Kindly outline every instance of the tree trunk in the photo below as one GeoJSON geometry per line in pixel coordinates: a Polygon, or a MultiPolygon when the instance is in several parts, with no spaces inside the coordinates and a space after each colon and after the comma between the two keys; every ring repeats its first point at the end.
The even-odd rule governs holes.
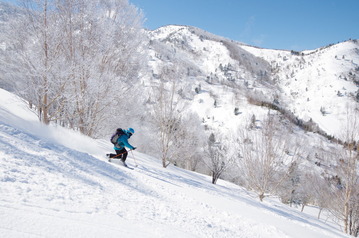
{"type": "Polygon", "coordinates": [[[305,206],[304,202],[302,205],[301,212],[303,212],[305,207],[305,206]]]}
{"type": "Polygon", "coordinates": [[[320,208],[318,214],[318,219],[320,219],[321,211],[322,213],[323,208],[320,208]]]}
{"type": "Polygon", "coordinates": [[[49,124],[49,119],[48,102],[48,98],[49,78],[48,80],[49,56],[48,37],[47,32],[48,28],[47,17],[47,11],[48,3],[46,0],[44,3],[44,26],[45,30],[44,37],[44,60],[45,74],[43,77],[44,88],[45,88],[43,97],[42,108],[42,122],[47,125],[49,124]]]}
{"type": "Polygon", "coordinates": [[[348,226],[349,222],[349,202],[346,201],[344,205],[344,220],[343,218],[344,224],[344,232],[347,234],[349,234],[348,226]]]}
{"type": "Polygon", "coordinates": [[[219,174],[214,172],[212,172],[212,184],[216,184],[217,181],[219,177],[219,174]]]}
{"type": "Polygon", "coordinates": [[[47,125],[50,123],[48,115],[48,104],[47,106],[48,100],[48,96],[46,92],[43,97],[43,102],[42,102],[43,104],[41,112],[42,110],[42,122],[47,125]]]}
{"type": "Polygon", "coordinates": [[[262,203],[265,196],[263,192],[259,194],[259,198],[262,203]]]}

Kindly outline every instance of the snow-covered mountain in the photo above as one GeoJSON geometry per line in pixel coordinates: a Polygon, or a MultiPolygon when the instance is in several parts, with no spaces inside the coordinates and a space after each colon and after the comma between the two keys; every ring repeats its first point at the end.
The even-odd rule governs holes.
{"type": "Polygon", "coordinates": [[[240,125],[240,123],[229,123],[235,121],[242,121],[254,114],[259,118],[268,111],[255,107],[248,101],[263,101],[272,104],[303,122],[314,121],[327,135],[341,138],[341,131],[346,122],[347,111],[357,106],[358,100],[359,64],[359,40],[351,40],[317,49],[300,52],[281,50],[266,49],[250,46],[211,34],[195,27],[169,25],[150,32],[150,51],[151,55],[150,68],[153,74],[146,77],[155,78],[159,73],[162,66],[175,62],[182,71],[187,72],[185,76],[179,77],[182,84],[181,92],[195,104],[201,102],[200,111],[195,107],[201,118],[210,118],[214,116],[218,125],[240,125]],[[215,100],[222,108],[213,106],[215,100]],[[200,86],[201,92],[194,93],[200,86]],[[234,113],[235,109],[242,114],[234,113]]]}
{"type": "Polygon", "coordinates": [[[224,237],[302,237],[311,238],[348,237],[322,213],[322,220],[317,219],[317,208],[309,207],[302,213],[297,209],[282,204],[275,198],[269,198],[260,204],[255,195],[234,184],[220,180],[217,185],[212,185],[210,177],[171,166],[166,169],[162,168],[159,159],[136,152],[129,155],[128,162],[135,170],[130,170],[122,166],[116,161],[109,163],[103,155],[112,149],[109,141],[91,139],[72,131],[56,126],[42,126],[35,115],[21,99],[8,92],[0,89],[0,237],[224,237]]]}

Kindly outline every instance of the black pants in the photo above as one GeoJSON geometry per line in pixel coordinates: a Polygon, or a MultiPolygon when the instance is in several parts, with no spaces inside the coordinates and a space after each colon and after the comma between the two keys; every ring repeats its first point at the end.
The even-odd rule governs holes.
{"type": "Polygon", "coordinates": [[[116,159],[120,159],[121,157],[122,161],[125,161],[127,157],[128,153],[126,149],[124,148],[120,150],[115,150],[116,154],[110,154],[110,158],[111,158],[115,157],[116,159]],[[117,154],[118,156],[120,153],[121,155],[116,157],[117,154]]]}

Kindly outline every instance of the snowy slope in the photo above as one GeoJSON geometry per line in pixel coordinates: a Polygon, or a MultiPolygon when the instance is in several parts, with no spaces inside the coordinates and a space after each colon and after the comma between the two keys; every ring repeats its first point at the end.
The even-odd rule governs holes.
{"type": "MultiPolygon", "coordinates": [[[[257,201],[256,196],[238,186],[220,180],[217,185],[212,185],[210,177],[187,171],[174,167],[162,168],[158,159],[136,152],[128,157],[128,163],[132,166],[139,165],[132,171],[119,165],[117,161],[109,163],[102,155],[111,150],[111,145],[106,141],[90,139],[72,131],[51,126],[46,127],[39,124],[34,114],[28,110],[25,103],[10,93],[0,89],[0,237],[222,237],[304,237],[308,238],[333,237],[347,237],[329,220],[316,220],[316,208],[308,209],[312,214],[300,213],[297,209],[288,207],[273,198],[261,203],[257,201]]],[[[134,136],[142,136],[140,131],[134,136]]]]}
{"type": "Polygon", "coordinates": [[[325,131],[329,134],[341,138],[341,132],[346,122],[346,115],[348,110],[356,107],[355,97],[358,90],[358,85],[354,82],[359,80],[359,45],[357,41],[349,41],[308,52],[303,52],[298,55],[284,51],[261,49],[245,46],[241,46],[256,56],[263,58],[269,62],[272,62],[272,66],[275,70],[274,78],[276,78],[278,85],[281,89],[282,104],[295,114],[300,118],[306,121],[312,119],[325,131]],[[320,112],[322,108],[325,113],[320,112]]]}
{"type": "MultiPolygon", "coordinates": [[[[327,134],[342,139],[341,133],[346,123],[346,117],[348,110],[353,110],[357,104],[359,73],[359,40],[351,40],[310,51],[299,52],[280,50],[265,49],[246,45],[209,33],[197,28],[188,26],[169,26],[160,28],[149,33],[151,41],[150,53],[152,58],[149,64],[150,72],[157,74],[162,66],[175,62],[178,68],[187,72],[187,76],[177,76],[182,82],[182,88],[187,94],[187,98],[193,98],[193,104],[199,101],[203,102],[201,106],[206,107],[207,113],[199,113],[200,118],[205,118],[211,115],[227,115],[217,119],[219,125],[231,125],[232,130],[243,126],[242,122],[254,114],[260,119],[265,115],[262,108],[254,107],[247,102],[248,94],[257,95],[260,99],[270,102],[276,101],[279,106],[305,122],[312,120],[327,134]],[[207,100],[203,100],[204,95],[197,95],[193,92],[200,84],[203,92],[207,92],[207,100]],[[215,112],[219,109],[212,106],[215,98],[222,107],[226,105],[225,112],[215,112]],[[243,114],[236,118],[233,114],[234,108],[239,108],[243,114]]],[[[147,75],[150,79],[152,75],[147,75]]]]}

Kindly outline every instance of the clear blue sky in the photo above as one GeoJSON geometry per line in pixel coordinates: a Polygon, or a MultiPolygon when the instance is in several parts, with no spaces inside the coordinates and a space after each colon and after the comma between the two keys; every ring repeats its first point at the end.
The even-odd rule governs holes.
{"type": "MultiPolygon", "coordinates": [[[[217,35],[226,37],[230,39],[265,48],[295,50],[315,49],[320,47],[350,39],[359,39],[359,0],[128,0],[142,10],[146,18],[145,27],[152,30],[162,26],[171,24],[195,26],[217,35]]],[[[16,2],[16,0],[1,0],[7,2],[16,2]]]]}
{"type": "Polygon", "coordinates": [[[215,34],[252,45],[274,49],[300,50],[313,49],[350,39],[359,39],[359,0],[128,0],[143,11],[146,19],[145,27],[152,30],[162,26],[171,24],[195,26],[215,34]]]}

